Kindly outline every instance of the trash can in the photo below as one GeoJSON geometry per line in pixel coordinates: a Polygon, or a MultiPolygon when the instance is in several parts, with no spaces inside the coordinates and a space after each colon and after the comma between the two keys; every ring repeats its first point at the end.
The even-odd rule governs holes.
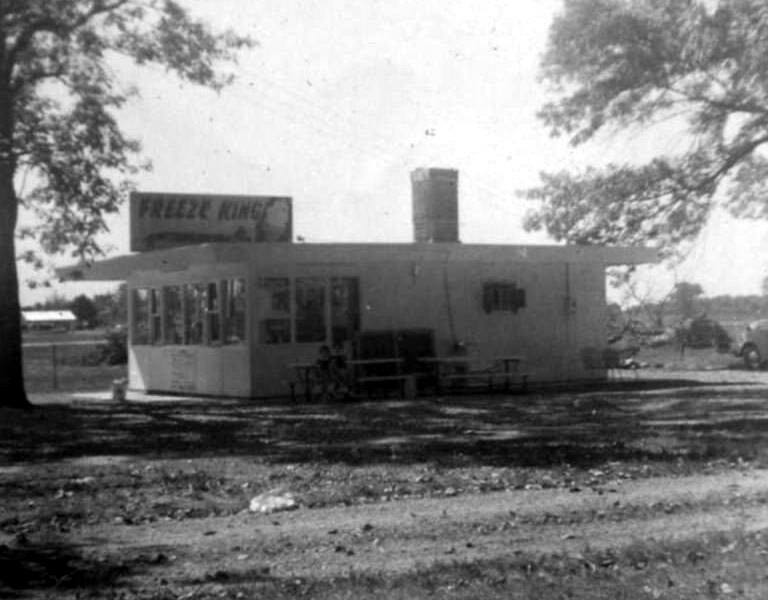
{"type": "Polygon", "coordinates": [[[125,402],[126,400],[127,381],[125,378],[113,380],[112,385],[112,400],[116,402],[125,402]]]}

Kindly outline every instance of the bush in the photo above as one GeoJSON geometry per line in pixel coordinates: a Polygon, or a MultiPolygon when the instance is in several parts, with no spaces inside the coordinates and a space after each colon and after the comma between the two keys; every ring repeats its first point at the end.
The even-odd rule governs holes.
{"type": "Polygon", "coordinates": [[[698,317],[691,321],[682,333],[685,344],[693,348],[701,348],[714,347],[721,351],[727,351],[730,347],[732,339],[726,330],[717,322],[706,317],[698,317]]]}
{"type": "Polygon", "coordinates": [[[105,342],[102,348],[102,354],[101,358],[103,362],[109,365],[119,365],[126,364],[128,359],[127,348],[127,331],[123,328],[114,328],[107,331],[105,338],[105,342]]]}

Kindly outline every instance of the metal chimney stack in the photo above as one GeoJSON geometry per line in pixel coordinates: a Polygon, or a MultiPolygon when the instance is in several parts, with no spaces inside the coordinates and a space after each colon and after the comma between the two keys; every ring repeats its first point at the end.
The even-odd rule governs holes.
{"type": "Polygon", "coordinates": [[[414,234],[414,241],[418,243],[441,242],[459,242],[458,213],[458,171],[453,169],[429,168],[418,168],[411,173],[412,191],[412,203],[414,234]]]}

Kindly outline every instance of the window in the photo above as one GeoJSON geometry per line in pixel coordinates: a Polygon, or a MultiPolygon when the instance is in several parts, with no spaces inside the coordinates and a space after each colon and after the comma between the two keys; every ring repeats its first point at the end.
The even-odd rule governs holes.
{"type": "Polygon", "coordinates": [[[149,333],[149,289],[135,289],[132,293],[132,343],[136,345],[145,345],[149,343],[150,336],[149,333]]]}
{"type": "Polygon", "coordinates": [[[151,289],[149,292],[149,316],[151,343],[154,344],[162,344],[162,318],[160,310],[160,292],[156,289],[151,289]]]}
{"type": "MultiPolygon", "coordinates": [[[[134,289],[131,294],[132,312],[131,335],[133,344],[198,345],[238,344],[245,340],[246,302],[245,279],[239,278],[224,281],[170,286],[155,289],[145,288],[134,289]]],[[[288,297],[279,302],[288,303],[288,297]]]]}
{"type": "Polygon", "coordinates": [[[242,343],[245,339],[246,292],[244,279],[239,278],[224,281],[222,288],[223,297],[222,302],[224,314],[223,320],[224,324],[224,344],[235,344],[242,343]]]}
{"type": "Polygon", "coordinates": [[[322,278],[296,278],[295,304],[296,310],[295,316],[296,330],[296,342],[300,343],[309,342],[321,342],[326,340],[326,317],[325,312],[326,300],[325,296],[326,288],[326,280],[322,278]]]}
{"type": "Polygon", "coordinates": [[[184,344],[185,340],[184,334],[185,330],[184,326],[185,322],[183,310],[182,295],[182,288],[178,286],[163,287],[163,292],[165,324],[165,344],[172,345],[179,345],[184,344]]]}
{"type": "Polygon", "coordinates": [[[209,283],[207,287],[206,302],[206,335],[208,343],[213,344],[217,344],[221,343],[221,317],[219,291],[217,283],[209,283]]]}
{"type": "Polygon", "coordinates": [[[259,286],[265,295],[265,304],[262,309],[263,318],[260,322],[260,339],[262,343],[271,344],[290,343],[291,337],[290,292],[290,278],[264,278],[259,280],[259,286]]]}
{"type": "Polygon", "coordinates": [[[525,290],[517,287],[515,283],[499,282],[489,282],[484,284],[483,289],[483,307],[486,313],[498,311],[504,311],[516,313],[520,308],[526,307],[526,299],[525,290]]]}
{"type": "Polygon", "coordinates": [[[355,334],[359,329],[360,318],[359,309],[359,290],[357,277],[332,278],[330,291],[331,297],[331,340],[334,346],[339,345],[352,340],[355,334]]]}
{"type": "Polygon", "coordinates": [[[185,303],[186,307],[185,316],[185,328],[187,332],[187,343],[191,345],[200,345],[205,343],[205,339],[204,332],[205,328],[204,324],[206,305],[206,286],[203,284],[192,284],[186,286],[185,303]]]}

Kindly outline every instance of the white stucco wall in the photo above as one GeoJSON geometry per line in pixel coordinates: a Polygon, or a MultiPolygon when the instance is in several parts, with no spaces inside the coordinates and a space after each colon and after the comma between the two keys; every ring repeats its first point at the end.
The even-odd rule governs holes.
{"type": "MultiPolygon", "coordinates": [[[[498,356],[524,355],[524,370],[533,382],[557,382],[599,377],[605,374],[585,369],[581,354],[585,347],[604,347],[606,249],[530,249],[511,247],[420,246],[332,245],[279,245],[190,247],[153,255],[136,255],[134,268],[129,279],[129,288],[199,283],[236,277],[246,278],[248,290],[247,343],[239,346],[133,346],[130,351],[130,386],[137,389],[225,396],[259,397],[289,394],[289,382],[296,377],[289,364],[315,360],[321,343],[268,345],[259,340],[259,321],[267,311],[268,298],[259,292],[257,280],[263,277],[358,277],[360,285],[361,330],[426,328],[434,330],[437,355],[451,354],[455,340],[465,343],[470,361],[485,366],[498,356]],[[515,312],[484,312],[482,297],[484,282],[511,282],[526,292],[526,306],[515,312]]],[[[627,251],[618,258],[632,258],[627,251]]]]}

